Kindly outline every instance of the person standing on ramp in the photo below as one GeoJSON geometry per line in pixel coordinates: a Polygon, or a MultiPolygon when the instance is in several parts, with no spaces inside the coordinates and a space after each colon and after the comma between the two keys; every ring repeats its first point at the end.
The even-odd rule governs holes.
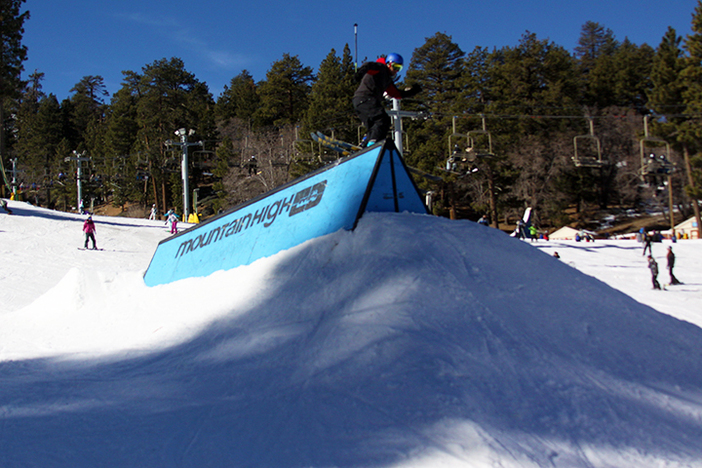
{"type": "Polygon", "coordinates": [[[403,59],[399,54],[391,53],[384,58],[380,58],[375,62],[368,62],[362,65],[355,74],[356,81],[361,81],[352,99],[356,114],[366,127],[367,133],[365,138],[366,144],[361,146],[371,146],[377,142],[386,138],[392,120],[385,110],[383,104],[383,97],[386,92],[390,97],[400,99],[414,96],[422,90],[418,84],[400,91],[394,84],[394,79],[403,67],[403,59]]]}

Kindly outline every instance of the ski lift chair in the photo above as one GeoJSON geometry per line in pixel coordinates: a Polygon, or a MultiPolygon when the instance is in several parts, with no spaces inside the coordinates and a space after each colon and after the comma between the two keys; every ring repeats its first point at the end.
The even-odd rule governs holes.
{"type": "Polygon", "coordinates": [[[593,118],[588,118],[589,128],[589,133],[584,135],[578,135],[573,138],[574,151],[574,155],[572,159],[576,167],[595,168],[599,168],[604,166],[608,163],[602,159],[601,144],[599,138],[595,136],[594,131],[593,118]]]}

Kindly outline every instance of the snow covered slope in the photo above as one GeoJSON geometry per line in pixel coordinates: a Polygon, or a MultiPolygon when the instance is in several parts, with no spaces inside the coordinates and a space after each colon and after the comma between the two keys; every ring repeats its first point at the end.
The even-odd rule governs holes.
{"type": "MultiPolygon", "coordinates": [[[[227,467],[439,467],[597,467],[702,466],[702,328],[651,308],[523,242],[477,224],[409,214],[365,214],[355,232],[336,232],[242,268],[147,289],[140,278],[152,252],[137,258],[143,243],[166,235],[163,225],[132,221],[136,226],[117,225],[110,240],[98,237],[101,246],[116,252],[64,252],[75,261],[55,286],[29,305],[0,313],[0,466],[227,467]]],[[[0,219],[3,261],[16,250],[5,239],[20,239],[40,229],[63,230],[61,226],[42,227],[46,222],[65,224],[82,241],[77,221],[47,218],[44,212],[0,219]]],[[[694,297],[699,271],[682,265],[679,274],[694,297]]],[[[51,250],[34,235],[35,249],[46,262],[51,250]]],[[[98,234],[108,231],[108,221],[98,218],[98,234]]],[[[3,292],[10,281],[12,271],[0,281],[3,292]]]]}

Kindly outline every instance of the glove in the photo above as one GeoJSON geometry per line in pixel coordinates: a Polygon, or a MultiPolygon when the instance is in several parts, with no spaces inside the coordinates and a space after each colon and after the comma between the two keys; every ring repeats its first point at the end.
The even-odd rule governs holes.
{"type": "Polygon", "coordinates": [[[405,89],[403,93],[404,97],[412,97],[416,95],[422,91],[422,89],[420,85],[415,83],[410,87],[405,89]]]}

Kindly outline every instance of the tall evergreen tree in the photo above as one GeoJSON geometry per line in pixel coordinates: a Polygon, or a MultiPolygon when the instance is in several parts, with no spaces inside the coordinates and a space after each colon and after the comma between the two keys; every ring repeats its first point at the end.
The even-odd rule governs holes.
{"type": "MultiPolygon", "coordinates": [[[[127,77],[122,88],[113,95],[106,117],[104,140],[105,165],[103,173],[104,182],[112,192],[114,205],[122,206],[128,202],[140,199],[140,188],[134,175],[136,171],[135,159],[129,155],[137,154],[136,144],[139,127],[137,120],[137,107],[138,93],[132,91],[138,88],[137,82],[131,81],[127,77]]],[[[132,75],[132,79],[138,77],[132,75]]]]}
{"type": "Polygon", "coordinates": [[[357,131],[358,122],[354,114],[351,101],[355,90],[355,84],[353,80],[354,66],[348,45],[346,45],[341,58],[336,55],[336,51],[333,48],[320,65],[316,79],[311,88],[308,108],[304,120],[301,138],[306,140],[310,132],[319,131],[326,133],[334,132],[335,137],[343,140],[354,142],[357,138],[357,131]]]}
{"type": "Polygon", "coordinates": [[[688,54],[681,75],[681,79],[684,87],[683,96],[686,118],[678,128],[678,140],[682,143],[688,182],[686,190],[691,199],[698,225],[702,225],[702,221],[698,202],[702,197],[702,173],[699,154],[702,149],[702,128],[699,123],[702,112],[702,0],[699,0],[694,12],[691,26],[692,32],[686,38],[684,46],[688,54]]]}
{"type": "Polygon", "coordinates": [[[583,101],[586,106],[607,107],[614,98],[610,97],[612,86],[611,81],[613,77],[614,55],[619,47],[619,43],[611,30],[596,22],[588,21],[583,25],[578,43],[575,49],[575,55],[582,85],[583,101]]]}
{"type": "Polygon", "coordinates": [[[456,114],[479,114],[485,111],[485,107],[489,100],[489,78],[490,54],[486,47],[475,47],[466,57],[463,63],[465,70],[461,78],[461,94],[457,102],[456,114]]]}
{"type": "Polygon", "coordinates": [[[575,58],[577,59],[581,73],[586,76],[595,66],[599,58],[603,56],[610,56],[614,54],[619,45],[612,31],[596,22],[591,21],[587,21],[582,27],[578,44],[575,49],[575,58]]]}
{"type": "Polygon", "coordinates": [[[130,158],[149,162],[148,163],[153,198],[142,200],[147,204],[151,201],[155,201],[161,210],[167,206],[182,209],[181,197],[182,191],[177,164],[167,164],[167,160],[180,157],[180,150],[167,154],[164,144],[167,140],[178,140],[172,135],[181,127],[195,132],[194,138],[210,139],[214,132],[213,109],[214,103],[207,86],[196,79],[194,75],[185,69],[183,61],[177,58],[159,60],[142,68],[142,75],[130,71],[124,72],[123,95],[133,95],[135,99],[136,122],[138,126],[137,136],[130,158]]]}
{"type": "Polygon", "coordinates": [[[259,126],[295,124],[301,121],[307,109],[311,85],[314,80],[314,74],[310,67],[303,66],[298,57],[285,54],[282,59],[274,62],[266,76],[266,80],[259,85],[260,106],[256,112],[255,119],[259,126]]]}
{"type": "Polygon", "coordinates": [[[42,73],[35,72],[30,77],[27,88],[23,94],[17,111],[15,129],[18,138],[15,148],[16,155],[22,162],[23,169],[28,180],[49,182],[58,171],[59,162],[65,155],[57,153],[58,145],[64,137],[60,107],[56,97],[52,95],[46,96],[41,89],[42,73]]]}
{"type": "Polygon", "coordinates": [[[647,100],[647,93],[651,85],[650,79],[652,63],[655,52],[653,48],[646,44],[638,46],[627,40],[623,42],[614,55],[615,68],[614,93],[614,100],[613,105],[621,107],[628,107],[636,109],[640,113],[645,112],[645,107],[647,100]]]}
{"type": "Polygon", "coordinates": [[[218,120],[225,120],[235,118],[239,119],[244,122],[250,122],[260,102],[255,81],[247,70],[243,70],[240,74],[233,78],[228,86],[225,86],[224,91],[217,100],[215,111],[218,120]]]}
{"type": "Polygon", "coordinates": [[[0,171],[2,171],[2,180],[5,180],[4,166],[3,161],[6,156],[7,138],[7,126],[5,109],[12,106],[10,101],[17,98],[22,91],[21,76],[23,69],[23,63],[27,57],[27,47],[22,44],[22,40],[24,32],[24,23],[29,17],[29,11],[21,12],[21,7],[25,0],[0,0],[0,85],[0,171]]]}
{"type": "Polygon", "coordinates": [[[436,33],[434,36],[427,38],[425,43],[414,51],[407,74],[406,84],[419,84],[423,91],[412,101],[403,103],[403,109],[424,112],[430,119],[407,124],[410,140],[407,157],[411,164],[430,172],[443,165],[448,155],[446,149],[446,141],[451,130],[451,119],[460,104],[458,103],[463,84],[461,80],[465,70],[463,61],[465,54],[457,44],[453,42],[451,37],[443,33],[436,33]]]}
{"type": "MultiPolygon", "coordinates": [[[[574,59],[564,48],[546,40],[539,40],[535,34],[526,32],[517,47],[506,47],[493,53],[490,64],[490,104],[486,110],[491,113],[515,115],[542,115],[546,112],[551,115],[569,115],[579,102],[579,89],[574,59]]],[[[537,132],[548,132],[558,129],[560,125],[544,125],[541,121],[522,119],[516,122],[517,128],[526,134],[537,132]]],[[[507,125],[512,127],[516,124],[512,122],[507,125]]],[[[506,131],[502,134],[515,133],[506,131]]]]}
{"type": "Polygon", "coordinates": [[[106,109],[106,104],[104,99],[108,94],[104,83],[104,79],[100,76],[84,76],[70,91],[74,94],[70,97],[71,105],[71,109],[70,122],[75,134],[77,140],[72,142],[77,148],[88,141],[88,145],[92,146],[88,140],[95,138],[97,124],[103,123],[106,109]]]}
{"type": "Polygon", "coordinates": [[[523,209],[516,202],[521,201],[531,205],[543,201],[544,197],[534,193],[533,188],[542,189],[545,183],[551,180],[555,165],[559,163],[557,146],[552,144],[540,144],[541,140],[556,140],[560,132],[568,131],[569,121],[565,119],[527,119],[518,117],[548,115],[553,116],[570,115],[579,102],[580,92],[575,60],[565,49],[547,40],[539,40],[535,34],[526,32],[517,47],[506,47],[491,54],[489,65],[489,103],[486,107],[488,128],[493,136],[494,157],[485,162],[491,169],[492,184],[495,188],[490,191],[497,198],[497,187],[501,188],[499,199],[492,202],[492,210],[523,209]],[[530,164],[529,160],[539,159],[540,164],[530,164]]]}
{"type": "Polygon", "coordinates": [[[683,113],[683,86],[680,78],[684,63],[684,52],[681,47],[682,39],[673,28],[669,27],[656,51],[651,68],[651,86],[647,94],[648,100],[647,107],[660,115],[677,115],[683,113]]]}

